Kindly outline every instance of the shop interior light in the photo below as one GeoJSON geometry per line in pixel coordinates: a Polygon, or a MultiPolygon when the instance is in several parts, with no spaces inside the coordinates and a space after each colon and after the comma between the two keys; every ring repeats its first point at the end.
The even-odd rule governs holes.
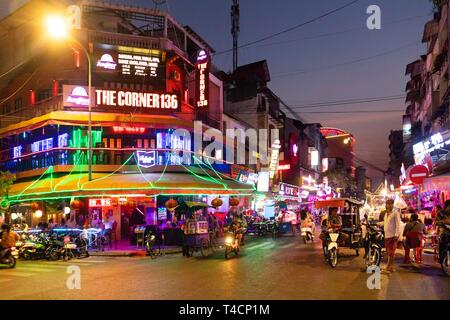
{"type": "Polygon", "coordinates": [[[12,213],[11,215],[11,219],[14,220],[16,220],[18,218],[18,214],[16,213],[12,213]]]}
{"type": "Polygon", "coordinates": [[[64,207],[64,212],[65,214],[69,214],[71,210],[70,207],[64,207]]]}
{"type": "Polygon", "coordinates": [[[43,214],[44,213],[40,210],[36,210],[34,215],[35,215],[36,218],[41,218],[43,214]]]}

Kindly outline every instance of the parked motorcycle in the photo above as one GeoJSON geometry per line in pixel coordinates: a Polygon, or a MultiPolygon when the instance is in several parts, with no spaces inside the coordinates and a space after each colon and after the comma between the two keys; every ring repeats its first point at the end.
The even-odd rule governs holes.
{"type": "Polygon", "coordinates": [[[55,236],[52,241],[48,249],[47,260],[57,260],[62,259],[66,261],[71,259],[75,257],[76,245],[69,240],[71,239],[66,237],[60,236],[55,236]]]}
{"type": "Polygon", "coordinates": [[[383,231],[375,226],[368,223],[362,225],[365,225],[367,230],[365,237],[363,241],[365,250],[365,254],[364,257],[367,267],[375,265],[378,266],[380,265],[382,258],[382,249],[384,245],[385,240],[383,231]]]}
{"type": "MultiPolygon", "coordinates": [[[[450,236],[446,235],[447,236],[441,236],[440,240],[440,244],[439,247],[441,248],[439,254],[439,262],[441,265],[442,270],[445,275],[450,276],[450,236]]],[[[450,224],[445,224],[443,225],[447,232],[450,231],[450,224]]]]}
{"type": "Polygon", "coordinates": [[[18,253],[15,247],[11,247],[13,248],[9,248],[0,250],[0,264],[2,264],[6,265],[10,268],[14,268],[16,264],[16,260],[18,259],[18,253]]]}
{"type": "Polygon", "coordinates": [[[308,241],[314,242],[314,236],[311,227],[302,227],[301,230],[301,235],[305,244],[307,244],[308,241]]]}
{"type": "Polygon", "coordinates": [[[46,258],[48,253],[48,249],[50,245],[50,240],[46,235],[42,234],[37,236],[30,236],[25,242],[21,242],[21,246],[19,250],[18,254],[21,259],[27,260],[31,260],[42,259],[46,258]]]}

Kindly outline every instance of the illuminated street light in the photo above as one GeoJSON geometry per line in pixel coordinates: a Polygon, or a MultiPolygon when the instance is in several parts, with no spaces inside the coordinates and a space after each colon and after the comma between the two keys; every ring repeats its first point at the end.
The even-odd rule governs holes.
{"type": "Polygon", "coordinates": [[[88,126],[88,181],[92,181],[92,116],[91,112],[92,108],[91,103],[91,80],[92,76],[91,67],[91,59],[89,53],[85,47],[77,40],[70,36],[67,25],[66,20],[63,16],[49,16],[46,20],[47,34],[52,38],[58,40],[65,39],[67,38],[81,47],[87,58],[88,62],[88,97],[89,101],[88,106],[89,121],[88,126]]]}
{"type": "Polygon", "coordinates": [[[346,144],[348,144],[350,140],[351,139],[347,138],[345,139],[344,139],[343,143],[346,144]]]}
{"type": "Polygon", "coordinates": [[[46,20],[46,24],[48,35],[53,38],[58,39],[64,39],[68,37],[68,32],[66,22],[64,18],[59,16],[48,16],[46,20]]]}

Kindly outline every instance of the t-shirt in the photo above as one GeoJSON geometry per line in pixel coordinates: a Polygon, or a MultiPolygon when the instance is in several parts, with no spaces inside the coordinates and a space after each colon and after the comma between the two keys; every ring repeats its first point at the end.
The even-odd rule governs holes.
{"type": "Polygon", "coordinates": [[[404,231],[408,231],[420,233],[424,232],[425,226],[420,221],[416,221],[414,222],[408,222],[404,228],[404,231]]]}

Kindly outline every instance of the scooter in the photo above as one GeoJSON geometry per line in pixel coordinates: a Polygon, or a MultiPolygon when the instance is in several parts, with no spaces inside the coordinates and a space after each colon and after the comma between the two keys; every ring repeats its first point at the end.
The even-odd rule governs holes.
{"type": "Polygon", "coordinates": [[[225,259],[229,259],[230,254],[233,252],[234,252],[236,256],[239,254],[240,246],[240,242],[235,233],[231,232],[228,232],[227,236],[225,238],[225,259]]]}
{"type": "Polygon", "coordinates": [[[379,266],[381,262],[382,258],[382,249],[385,241],[384,237],[384,233],[379,229],[372,225],[368,224],[364,224],[367,230],[364,240],[364,244],[365,252],[364,258],[366,262],[367,267],[372,266],[379,266]]]}
{"type": "Polygon", "coordinates": [[[312,228],[310,227],[301,227],[301,235],[305,244],[307,244],[308,241],[314,242],[314,236],[312,232],[312,228]]]}
{"type": "Polygon", "coordinates": [[[323,252],[326,259],[329,264],[332,268],[336,268],[338,261],[338,240],[340,233],[336,231],[335,233],[333,229],[328,229],[326,235],[326,239],[323,244],[323,252]]]}
{"type": "Polygon", "coordinates": [[[0,264],[2,264],[6,265],[10,268],[14,268],[16,264],[16,260],[18,259],[18,253],[15,247],[11,247],[13,248],[2,249],[0,252],[0,264]]]}

